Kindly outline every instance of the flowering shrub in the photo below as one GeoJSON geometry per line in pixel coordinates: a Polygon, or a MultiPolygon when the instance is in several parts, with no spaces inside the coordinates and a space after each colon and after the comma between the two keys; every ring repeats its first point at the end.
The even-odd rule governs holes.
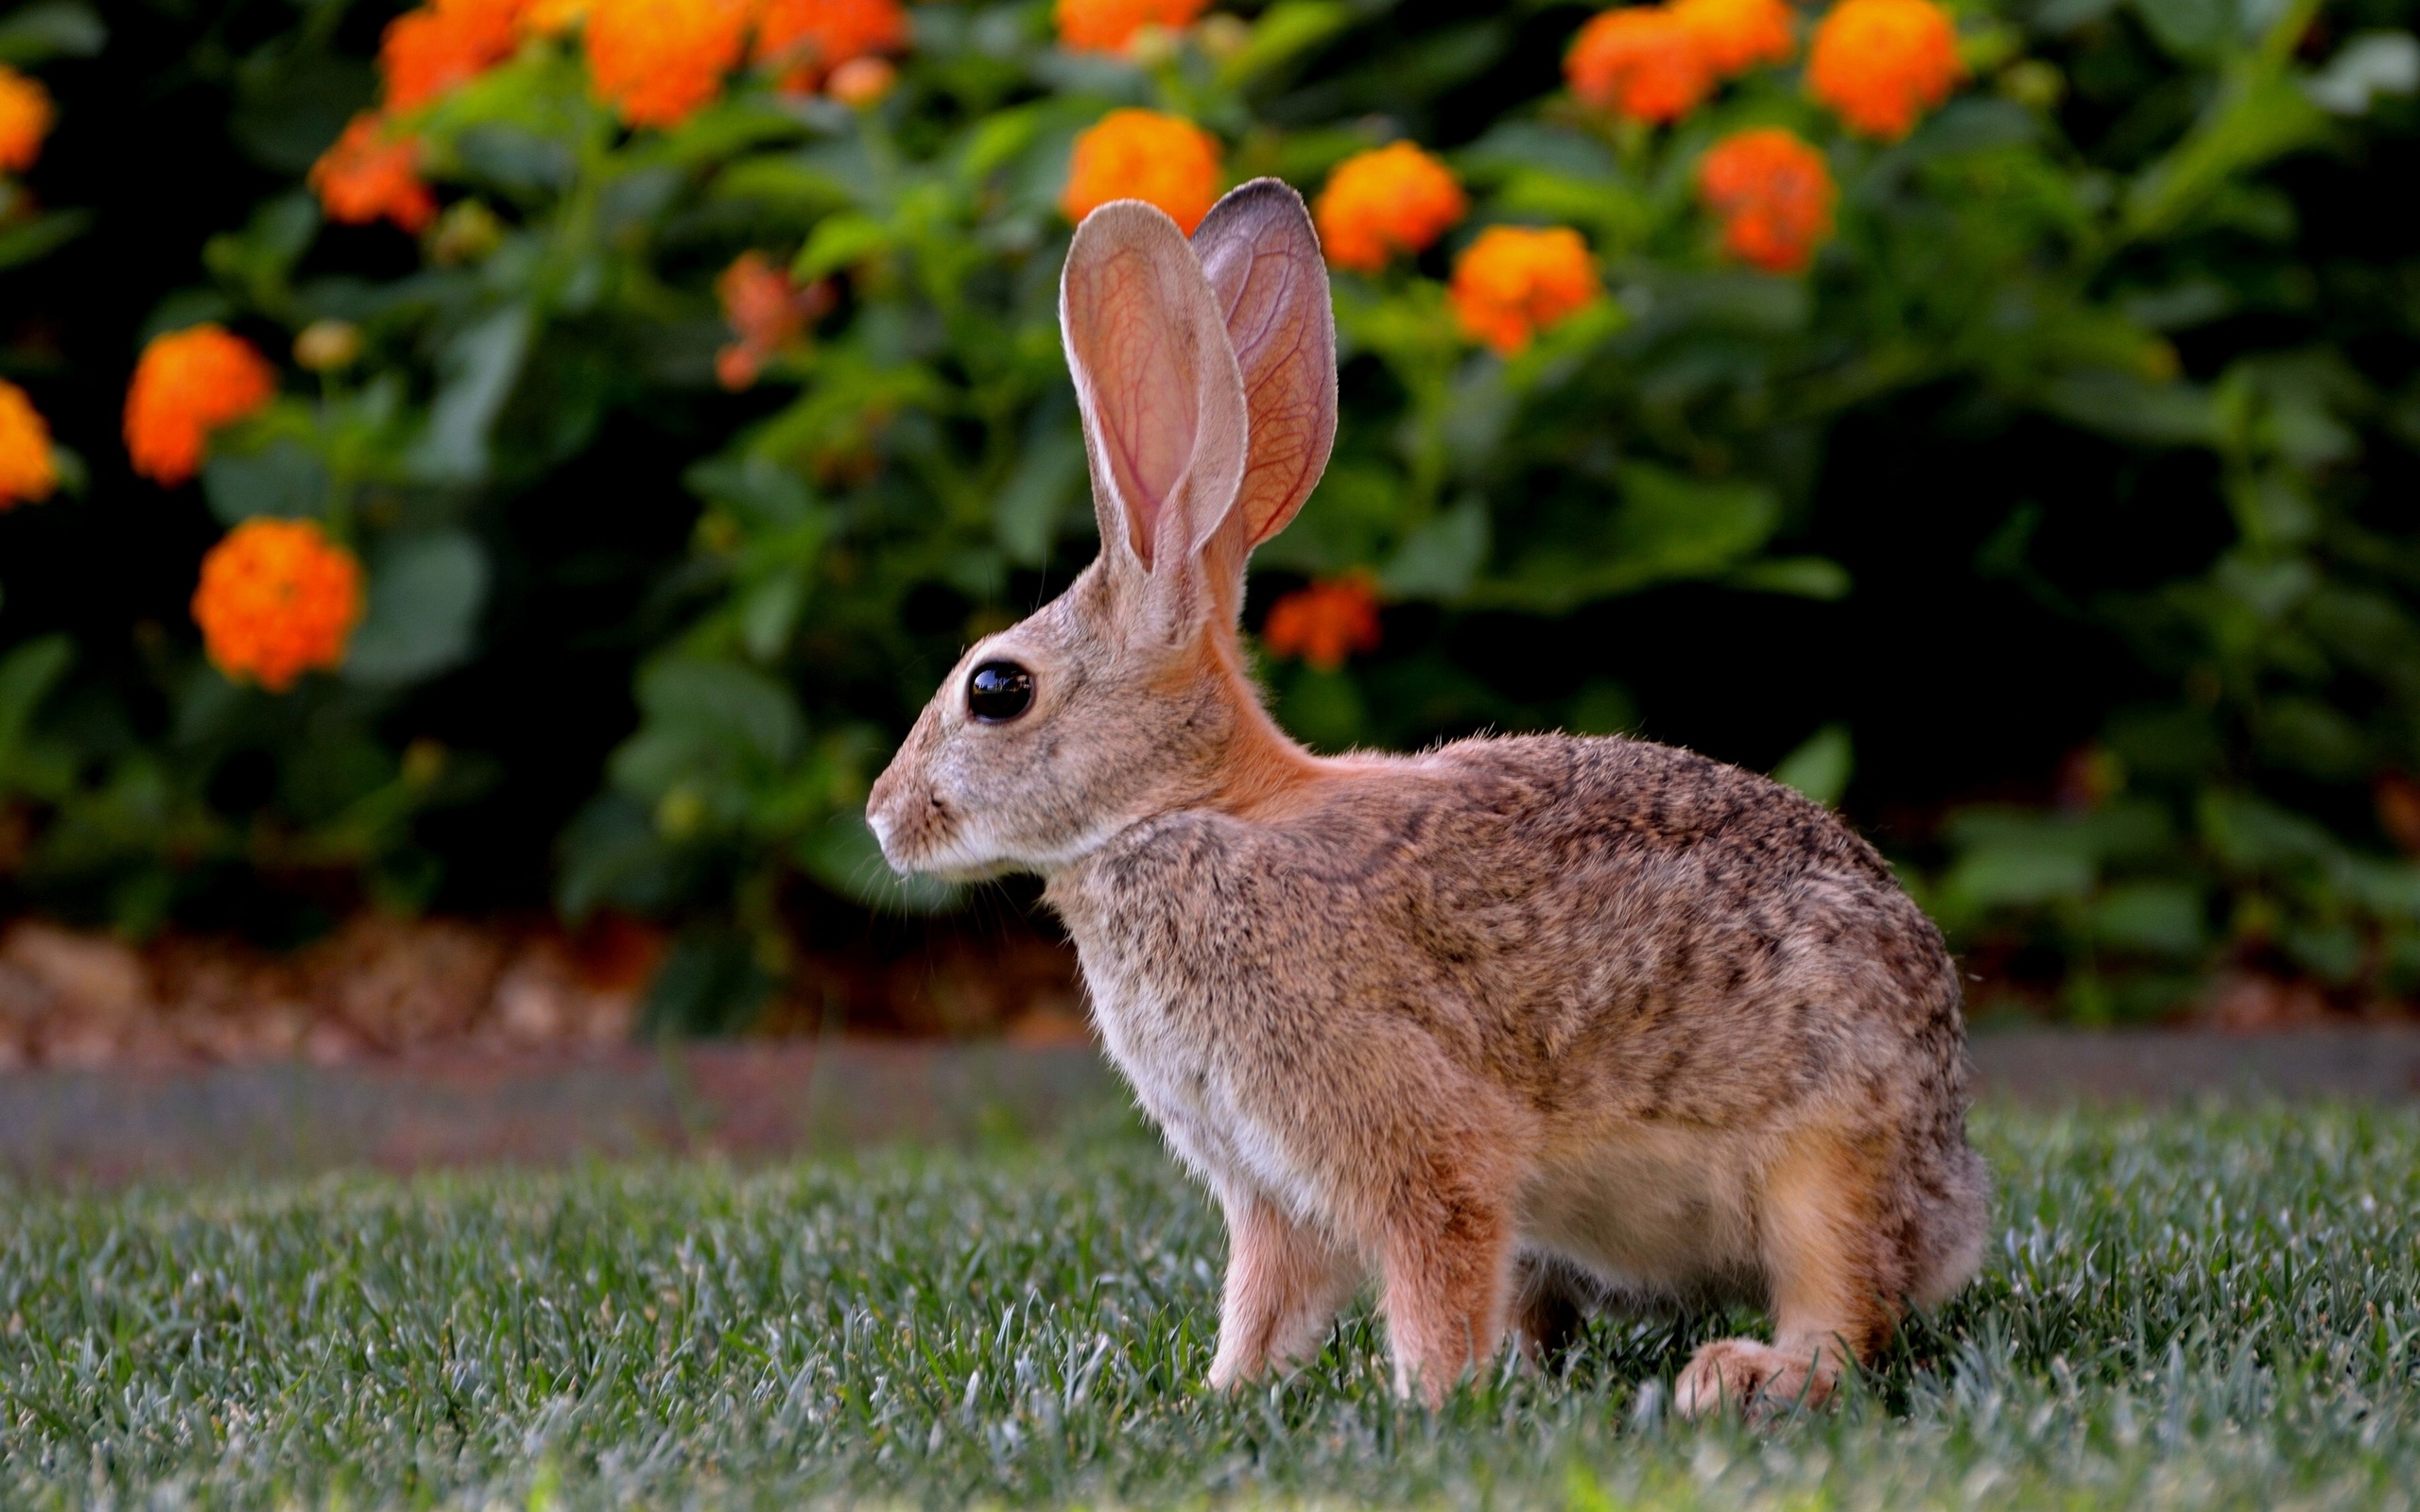
{"type": "MultiPolygon", "coordinates": [[[[2323,33],[2312,8],[2014,8],[1913,0],[1685,0],[1600,10],[1097,0],[902,7],[875,0],[433,0],[362,32],[354,92],[248,96],[245,125],[297,120],[285,190],[209,244],[127,372],[123,448],[151,512],[193,522],[192,615],[143,630],[165,733],[15,771],[11,731],[111,690],[16,619],[0,681],[0,787],[31,840],[26,875],[90,877],[134,928],[172,909],[200,865],[352,874],[406,904],[447,885],[430,834],[488,780],[460,686],[503,664],[536,701],[571,646],[610,645],[631,664],[629,727],[543,776],[558,791],[598,781],[554,852],[562,909],[639,908],[692,922],[666,979],[728,1000],[763,990],[835,895],[879,906],[942,906],[947,890],[890,881],[857,818],[864,782],[960,646],[1028,609],[1090,555],[1085,463],[1056,333],[1055,279],[1072,221],[1111,198],[1144,198],[1190,228],[1233,182],[1273,173],[1311,199],[1335,276],[1343,423],[1320,497],[1257,558],[1249,618],[1285,723],[1318,745],[1415,744],[1475,728],[1639,728],[1763,764],[1820,730],[1788,770],[1824,791],[1939,766],[1929,624],[1881,616],[1937,578],[1927,615],[1983,600],[2098,635],[2091,668],[2126,668],[2025,760],[2100,774],[2028,809],[1953,811],[1949,799],[2010,782],[1983,765],[1895,834],[1962,941],[2097,982],[2268,953],[2352,985],[2420,982],[2420,903],[2372,795],[2420,767],[2411,538],[2361,475],[2414,444],[2411,322],[2375,249],[2321,267],[2294,241],[2319,164],[2409,140],[2411,40],[2380,0],[2323,33]],[[669,523],[626,571],[647,589],[558,629],[528,595],[601,571],[585,538],[636,519],[669,523]],[[1865,705],[1730,695],[1736,678],[1818,680],[1837,662],[1878,691],[1865,705]],[[2125,520],[2150,560],[2091,535],[2125,520]]],[[[0,389],[0,500],[38,497],[43,456],[73,457],[0,389]]],[[[0,78],[0,159],[24,112],[0,78]]]]}

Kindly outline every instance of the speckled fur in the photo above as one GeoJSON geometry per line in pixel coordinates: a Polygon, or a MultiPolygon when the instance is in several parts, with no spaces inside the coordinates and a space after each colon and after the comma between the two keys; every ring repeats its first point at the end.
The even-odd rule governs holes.
{"type": "Polygon", "coordinates": [[[1157,213],[1112,206],[1078,233],[1063,301],[1103,519],[1104,554],[1057,603],[970,651],[876,786],[868,812],[893,865],[959,874],[1035,869],[1077,945],[1103,1043],[1178,1156],[1212,1188],[1227,1214],[1232,1248],[1213,1382],[1251,1381],[1319,1348],[1340,1305],[1374,1271],[1402,1387],[1433,1400],[1512,1334],[1532,1353],[1554,1347],[1587,1306],[1743,1298],[1773,1309],[1776,1341],[1723,1340],[1701,1349],[1675,1387],[1684,1411],[1824,1399],[1848,1361],[1871,1358],[1909,1300],[1940,1300],[1979,1263],[1987,1187],[1964,1133],[1967,1072],[1957,976],[1939,936],[1875,851],[1825,810],[1771,781],[1683,750],[1627,739],[1548,736],[1465,741],[1410,757],[1312,758],[1270,721],[1247,675],[1234,627],[1244,557],[1299,509],[1333,435],[1333,349],[1315,240],[1292,194],[1264,181],[1237,191],[1186,245],[1157,213]],[[990,659],[1017,660],[1036,674],[1036,706],[1012,723],[980,725],[965,711],[965,674],[990,659]],[[1231,445],[1235,405],[1249,417],[1250,467],[1202,454],[1231,445]],[[1316,451],[1263,467],[1266,438],[1316,451]],[[1132,438],[1156,425],[1182,435],[1147,455],[1132,438]],[[1167,380],[1171,352],[1197,364],[1189,385],[1167,380]]]}

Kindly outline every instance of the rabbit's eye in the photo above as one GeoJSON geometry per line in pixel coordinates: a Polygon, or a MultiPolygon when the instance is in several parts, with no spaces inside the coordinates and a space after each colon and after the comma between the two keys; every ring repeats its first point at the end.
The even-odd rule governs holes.
{"type": "Polygon", "coordinates": [[[1031,673],[1014,662],[990,661],[974,669],[968,687],[969,709],[977,720],[987,723],[1007,722],[1023,713],[1032,703],[1034,682],[1031,673]]]}

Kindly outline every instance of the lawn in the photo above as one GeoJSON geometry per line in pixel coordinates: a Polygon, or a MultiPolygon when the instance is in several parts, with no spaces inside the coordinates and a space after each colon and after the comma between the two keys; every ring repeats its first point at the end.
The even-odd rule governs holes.
{"type": "Polygon", "coordinates": [[[752,1172],[691,1165],[72,1195],[15,1190],[0,1260],[1,1502],[129,1504],[788,1505],[822,1498],[914,1503],[1216,1501],[1539,1505],[2405,1505],[2420,1480],[2420,1112],[2212,1109],[2152,1117],[1990,1114],[1979,1130],[2001,1183],[1987,1275],[1963,1299],[1908,1332],[1897,1353],[1841,1410],[1757,1431],[1672,1421],[1657,1386],[1722,1319],[1600,1324],[1555,1376],[1491,1378],[1433,1417],[1389,1400],[1379,1337],[1364,1308],[1303,1379],[1227,1401],[1203,1394],[1220,1245],[1216,1216],[1136,1129],[1111,1120],[1062,1142],[948,1155],[896,1154],[752,1172]]]}

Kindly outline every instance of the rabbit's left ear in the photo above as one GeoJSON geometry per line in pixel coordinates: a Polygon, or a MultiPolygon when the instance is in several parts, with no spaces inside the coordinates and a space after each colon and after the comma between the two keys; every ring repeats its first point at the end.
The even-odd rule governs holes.
{"type": "MultiPolygon", "coordinates": [[[[1279,180],[1265,177],[1243,184],[1222,198],[1194,232],[1192,246],[1218,302],[1240,371],[1248,406],[1249,446],[1245,474],[1232,512],[1245,552],[1276,535],[1298,513],[1328,462],[1337,428],[1336,337],[1329,284],[1313,223],[1298,193],[1279,180]]],[[[1196,551],[1200,550],[1225,521],[1197,521],[1196,551]]]]}

